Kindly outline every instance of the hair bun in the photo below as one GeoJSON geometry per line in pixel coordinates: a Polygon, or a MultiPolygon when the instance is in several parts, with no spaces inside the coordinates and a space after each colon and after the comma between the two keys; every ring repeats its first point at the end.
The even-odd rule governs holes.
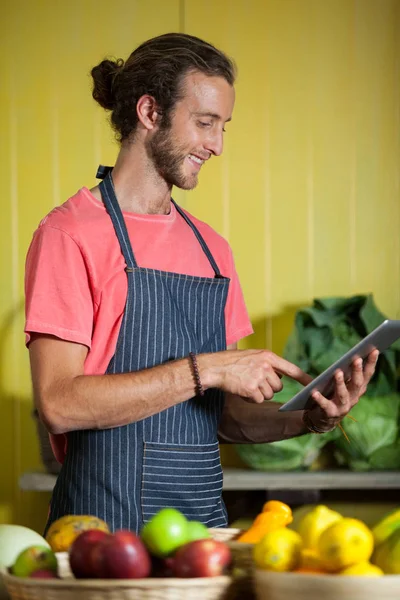
{"type": "Polygon", "coordinates": [[[116,76],[125,62],[121,59],[115,60],[105,59],[91,70],[91,74],[93,79],[93,87],[92,96],[105,110],[113,110],[115,104],[114,87],[114,81],[116,76]]]}

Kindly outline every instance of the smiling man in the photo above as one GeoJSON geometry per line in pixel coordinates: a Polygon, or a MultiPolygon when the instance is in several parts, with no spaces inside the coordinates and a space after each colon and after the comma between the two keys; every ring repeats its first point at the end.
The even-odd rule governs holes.
{"type": "Polygon", "coordinates": [[[176,507],[188,517],[214,527],[227,526],[227,514],[221,497],[222,477],[218,441],[244,443],[273,441],[313,431],[319,433],[331,430],[359,399],[375,369],[376,353],[371,355],[363,372],[362,361],[355,361],[350,382],[338,371],[334,396],[329,401],[316,393],[315,408],[305,413],[277,413],[278,403],[264,403],[280,390],[282,373],[306,385],[311,379],[296,366],[267,350],[236,350],[237,342],[252,332],[229,244],[210,227],[179,207],[171,196],[173,186],[193,190],[205,162],[222,153],[225,124],[233,118],[235,70],[227,55],[200,39],[185,34],[167,34],[142,43],[126,61],[104,60],[92,70],[94,99],[111,114],[111,121],[121,145],[114,168],[100,167],[98,177],[104,181],[89,191],[85,186],[43,220],[34,234],[26,264],[26,333],[30,356],[35,400],[40,416],[51,435],[54,452],[63,465],[51,501],[48,524],[66,514],[94,514],[106,520],[112,530],[125,528],[137,531],[162,507],[176,507]]]}

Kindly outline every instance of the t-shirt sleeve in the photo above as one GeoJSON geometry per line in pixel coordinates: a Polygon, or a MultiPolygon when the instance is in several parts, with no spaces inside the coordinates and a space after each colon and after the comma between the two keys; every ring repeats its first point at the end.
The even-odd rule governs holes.
{"type": "Polygon", "coordinates": [[[230,281],[228,295],[225,310],[226,334],[226,344],[228,346],[237,342],[241,339],[253,333],[253,329],[249,318],[242,291],[238,276],[236,270],[233,257],[231,250],[229,250],[230,254],[230,274],[229,272],[230,281]]]}
{"type": "Polygon", "coordinates": [[[93,303],[87,267],[81,249],[75,240],[63,230],[47,225],[42,225],[35,233],[27,254],[25,276],[25,324],[26,344],[28,344],[32,333],[40,333],[53,335],[61,339],[82,344],[90,348],[93,323],[93,303]]]}

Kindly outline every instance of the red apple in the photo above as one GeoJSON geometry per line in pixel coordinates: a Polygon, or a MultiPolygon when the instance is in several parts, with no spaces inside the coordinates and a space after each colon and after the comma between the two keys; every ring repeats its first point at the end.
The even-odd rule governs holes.
{"type": "Polygon", "coordinates": [[[94,552],[95,547],[106,537],[110,535],[110,534],[100,530],[93,529],[84,531],[75,539],[70,548],[69,555],[70,566],[73,573],[76,578],[91,578],[96,577],[96,568],[94,562],[95,555],[94,552]]]}
{"type": "Polygon", "coordinates": [[[132,532],[127,530],[120,530],[103,539],[94,549],[93,562],[94,562],[97,576],[103,578],[130,579],[143,578],[149,576],[151,571],[151,558],[144,544],[140,538],[132,532]]]}
{"type": "Polygon", "coordinates": [[[173,571],[172,567],[173,563],[173,557],[161,558],[153,556],[155,555],[150,555],[151,557],[152,566],[151,573],[151,577],[161,578],[172,577],[173,575],[173,571]]]}
{"type": "Polygon", "coordinates": [[[31,573],[29,576],[31,578],[42,578],[49,579],[58,578],[58,574],[53,571],[49,569],[41,569],[31,573]]]}
{"type": "Polygon", "coordinates": [[[180,547],[174,556],[172,567],[174,576],[187,578],[194,577],[205,577],[220,576],[231,561],[231,553],[229,548],[225,543],[209,539],[203,539],[194,541],[180,547]]]}

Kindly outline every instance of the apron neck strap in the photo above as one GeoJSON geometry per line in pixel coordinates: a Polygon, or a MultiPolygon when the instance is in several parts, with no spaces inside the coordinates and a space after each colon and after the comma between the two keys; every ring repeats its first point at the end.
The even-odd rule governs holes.
{"type": "Polygon", "coordinates": [[[223,278],[213,256],[204,239],[194,224],[180,207],[176,203],[173,199],[171,199],[176,208],[178,212],[190,227],[195,235],[203,250],[214,271],[216,278],[223,278]]]}
{"type": "MultiPolygon", "coordinates": [[[[112,221],[128,268],[135,268],[138,266],[136,262],[130,242],[125,222],[116,196],[112,178],[112,171],[113,167],[100,165],[96,174],[96,179],[103,179],[99,185],[103,200],[112,221]]],[[[179,214],[186,222],[192,230],[203,250],[215,274],[215,278],[223,278],[216,262],[204,239],[194,224],[180,207],[176,203],[172,198],[171,200],[179,214]]]]}
{"type": "Polygon", "coordinates": [[[128,269],[131,270],[138,267],[132,248],[127,230],[125,221],[123,216],[116,196],[112,178],[112,167],[99,167],[97,174],[97,178],[104,178],[99,185],[103,201],[111,219],[128,269]],[[101,175],[99,173],[101,169],[101,175]]]}

